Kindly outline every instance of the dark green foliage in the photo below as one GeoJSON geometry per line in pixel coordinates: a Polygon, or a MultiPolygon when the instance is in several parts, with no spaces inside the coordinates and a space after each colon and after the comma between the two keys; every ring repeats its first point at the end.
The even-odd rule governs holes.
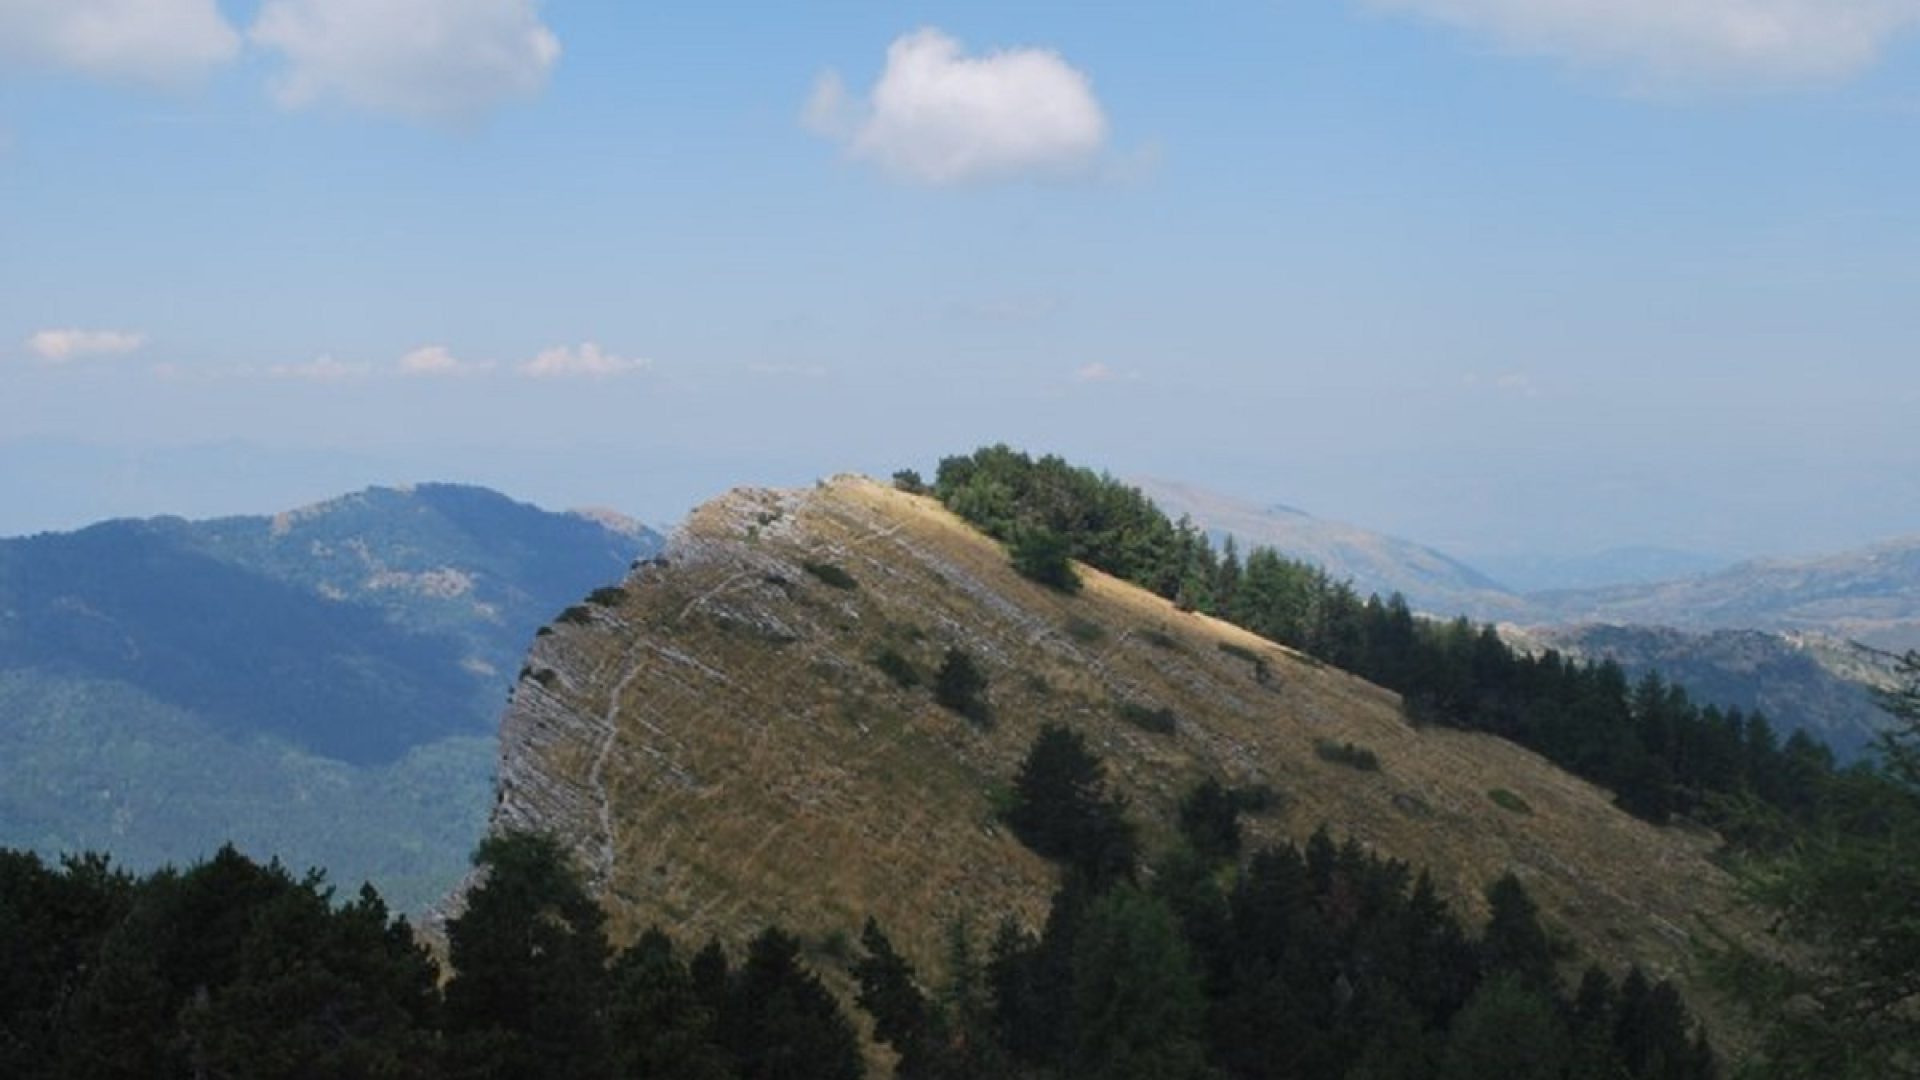
{"type": "Polygon", "coordinates": [[[628,594],[623,587],[615,585],[597,588],[590,593],[587,598],[589,603],[601,606],[618,606],[626,600],[628,594]]]}
{"type": "MultiPolygon", "coordinates": [[[[1363,598],[1348,584],[1268,549],[1218,554],[1190,521],[1172,522],[1135,488],[1054,457],[1032,458],[1001,445],[941,461],[934,491],[956,513],[1004,542],[1029,529],[1045,529],[1063,538],[1073,557],[1188,607],[1215,614],[1260,635],[1400,692],[1412,720],[1491,732],[1534,749],[1568,770],[1615,790],[1622,809],[1659,823],[1680,812],[1722,821],[1729,799],[1755,798],[1805,822],[1833,778],[1832,760],[1806,748],[1783,748],[1761,718],[1695,707],[1679,690],[1656,680],[1631,689],[1617,666],[1571,664],[1555,652],[1523,657],[1504,644],[1491,626],[1417,620],[1401,596],[1363,598]]],[[[1256,678],[1271,677],[1258,653],[1228,643],[1223,650],[1254,663],[1256,678]]],[[[1155,628],[1139,635],[1161,647],[1176,647],[1173,637],[1155,628]]]]}
{"type": "Polygon", "coordinates": [[[0,1076],[38,1077],[61,1052],[61,1014],[69,1003],[75,973],[98,967],[103,946],[112,928],[124,919],[134,900],[133,879],[113,869],[104,857],[86,856],[66,859],[58,869],[48,867],[32,853],[0,850],[0,956],[7,959],[0,967],[0,1076]]]}
{"type": "Polygon", "coordinates": [[[592,613],[590,608],[584,605],[573,605],[566,608],[556,617],[555,621],[572,625],[586,626],[592,624],[592,613]]]}
{"type": "Polygon", "coordinates": [[[1570,1052],[1568,1035],[1549,998],[1510,975],[1502,975],[1484,984],[1453,1021],[1439,1073],[1442,1080],[1559,1080],[1568,1061],[1570,1052]]]}
{"type": "Polygon", "coordinates": [[[1162,902],[1123,885],[1095,901],[1077,934],[1074,947],[1071,1020],[1074,1046],[1069,1075],[1094,1080],[1200,1080],[1208,1075],[1203,1027],[1205,1004],[1200,983],[1175,920],[1162,902]]]}
{"type": "Polygon", "coordinates": [[[1012,805],[1005,817],[1010,828],[1029,848],[1042,856],[1062,862],[1092,883],[1106,883],[1131,877],[1138,850],[1137,836],[1125,817],[1125,802],[1107,789],[1102,762],[1088,749],[1083,735],[1062,726],[1050,724],[1040,730],[1015,779],[1012,805]]]}
{"type": "Polygon", "coordinates": [[[1494,788],[1487,792],[1489,799],[1502,808],[1514,813],[1531,816],[1532,808],[1522,797],[1508,789],[1502,788],[1494,788]]]}
{"type": "Polygon", "coordinates": [[[1556,984],[1553,947],[1538,919],[1538,909],[1518,879],[1508,872],[1489,887],[1487,894],[1490,911],[1489,922],[1482,940],[1482,964],[1487,973],[1511,975],[1527,988],[1538,990],[1549,989],[1556,984]]]}
{"type": "Polygon", "coordinates": [[[1179,823],[1181,834],[1190,848],[1204,859],[1222,862],[1237,860],[1242,844],[1242,829],[1239,821],[1240,803],[1234,793],[1210,777],[1197,785],[1182,798],[1179,808],[1179,823]]]}
{"type": "Polygon", "coordinates": [[[1817,962],[1796,964],[1730,947],[1723,957],[1727,984],[1770,1024],[1766,1049],[1776,1076],[1833,1079],[1920,1075],[1920,1027],[1912,1019],[1920,1003],[1920,652],[1901,658],[1899,687],[1881,697],[1892,718],[1881,747],[1881,766],[1852,768],[1824,785],[1814,826],[1794,836],[1794,845],[1749,863],[1750,894],[1773,915],[1775,928],[1812,953],[1817,962]]]}
{"type": "Polygon", "coordinates": [[[1178,718],[1170,708],[1133,702],[1121,702],[1116,709],[1121,719],[1134,726],[1155,734],[1172,735],[1177,732],[1178,718]]]}
{"type": "Polygon", "coordinates": [[[612,1051],[613,1076],[647,1078],[651,1080],[730,1080],[728,1059],[717,1043],[717,1011],[702,996],[687,965],[678,958],[672,941],[656,928],[645,933],[618,957],[610,972],[607,1008],[607,1029],[612,1051]]]}
{"type": "MultiPolygon", "coordinates": [[[[209,1076],[258,1080],[438,1080],[464,1077],[689,1080],[772,1078],[854,1080],[862,1073],[857,1038],[836,1001],[798,960],[798,942],[775,929],[761,934],[736,972],[715,943],[683,965],[666,935],[651,930],[610,963],[599,911],[558,846],[545,837],[508,833],[488,840],[474,856],[484,875],[447,931],[454,972],[443,993],[431,956],[369,886],[341,905],[317,871],[297,880],[276,862],[262,867],[229,848],[185,871],[165,870],[137,879],[113,870],[102,856],[81,856],[52,869],[31,854],[0,850],[0,1073],[17,1080],[196,1080],[209,1076]]],[[[998,1075],[990,1023],[975,1024],[982,1050],[951,1058],[961,1070],[938,1077],[998,1075]]],[[[982,980],[971,1015],[991,1015],[982,980]]]]}
{"type": "Polygon", "coordinates": [[[798,939],[771,927],[751,941],[745,961],[731,977],[719,1019],[719,1038],[731,1059],[735,1076],[742,1080],[858,1080],[864,1073],[856,1033],[821,980],[800,962],[798,939]]]}
{"type": "Polygon", "coordinates": [[[923,678],[918,668],[906,657],[891,646],[885,646],[874,655],[872,663],[901,689],[911,689],[921,685],[923,678]]]}
{"type": "Polygon", "coordinates": [[[875,921],[869,917],[861,935],[862,955],[850,971],[858,984],[856,1003],[874,1019],[874,1039],[893,1048],[901,1056],[895,1073],[899,1080],[917,1080],[938,1074],[939,1060],[945,1048],[932,1006],[917,983],[912,965],[899,955],[875,921]]]}
{"type": "Polygon", "coordinates": [[[1278,811],[1283,806],[1284,796],[1270,784],[1258,783],[1233,789],[1233,794],[1236,807],[1242,812],[1250,814],[1264,814],[1278,811]]]}
{"type": "Polygon", "coordinates": [[[1014,568],[1023,576],[1038,583],[1065,593],[1076,593],[1081,587],[1081,581],[1070,560],[1070,544],[1063,535],[1042,526],[1024,526],[1015,530],[1008,545],[1014,568]]]}
{"type": "Polygon", "coordinates": [[[436,1077],[434,1034],[437,995],[432,961],[369,888],[354,902],[336,908],[318,873],[297,881],[276,863],[261,867],[229,848],[184,872],[164,871],[139,880],[113,872],[102,857],[80,857],[51,872],[30,856],[0,851],[0,939],[10,960],[0,982],[0,1074],[19,1078],[244,1076],[265,1078],[436,1077]]]}
{"type": "Polygon", "coordinates": [[[469,893],[464,911],[447,924],[449,958],[455,974],[446,986],[446,1028],[456,1077],[583,1077],[604,1073],[610,1052],[604,1023],[609,947],[603,931],[604,916],[575,873],[564,850],[549,836],[510,832],[485,839],[474,857],[485,878],[469,893]]]}
{"type": "Polygon", "coordinates": [[[902,469],[893,473],[892,478],[893,485],[896,489],[909,494],[921,495],[927,493],[928,489],[921,475],[917,470],[909,469],[902,469]]]}
{"type": "Polygon", "coordinates": [[[986,695],[988,679],[969,653],[961,648],[949,648],[935,677],[934,696],[937,703],[982,726],[991,723],[991,711],[986,695]]]}
{"type": "Polygon", "coordinates": [[[802,567],[807,573],[831,588],[843,590],[853,590],[858,588],[858,582],[846,571],[837,565],[814,561],[802,562],[802,567]]]}
{"type": "Polygon", "coordinates": [[[1381,763],[1376,753],[1370,749],[1350,742],[1336,743],[1329,740],[1315,740],[1314,747],[1316,756],[1325,761],[1362,771],[1378,771],[1381,763]]]}

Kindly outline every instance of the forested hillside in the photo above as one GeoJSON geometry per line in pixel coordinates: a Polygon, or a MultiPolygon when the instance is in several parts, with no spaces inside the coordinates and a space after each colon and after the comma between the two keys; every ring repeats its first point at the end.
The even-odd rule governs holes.
{"type": "Polygon", "coordinates": [[[476,487],[426,485],[409,489],[374,489],[275,517],[107,522],[81,531],[0,541],[0,841],[46,853],[104,848],[138,869],[203,856],[228,840],[327,867],[348,881],[370,876],[409,909],[435,898],[460,875],[460,854],[477,838],[489,795],[496,715],[519,656],[539,625],[658,546],[658,537],[636,526],[543,511],[476,487]]]}

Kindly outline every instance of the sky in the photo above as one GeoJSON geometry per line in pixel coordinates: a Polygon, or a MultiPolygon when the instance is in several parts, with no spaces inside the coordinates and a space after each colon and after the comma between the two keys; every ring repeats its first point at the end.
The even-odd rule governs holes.
{"type": "Polygon", "coordinates": [[[1000,440],[1132,476],[1173,478],[1402,535],[1463,555],[1576,554],[1636,544],[1740,556],[1836,551],[1920,529],[1920,0],[1210,0],[1206,3],[870,2],[667,4],[622,0],[0,0],[0,535],[68,527],[115,514],[267,512],[375,483],[444,479],[485,483],[546,506],[607,505],[661,524],[736,484],[801,484],[845,470],[882,475],[1000,440]]]}

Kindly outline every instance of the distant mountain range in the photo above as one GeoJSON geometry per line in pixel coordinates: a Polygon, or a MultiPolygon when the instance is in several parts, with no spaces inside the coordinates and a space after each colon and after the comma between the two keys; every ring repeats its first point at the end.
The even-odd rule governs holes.
{"type": "Polygon", "coordinates": [[[1815,632],[1889,649],[1920,648],[1920,536],[1913,536],[1850,552],[1813,558],[1749,561],[1713,574],[1664,583],[1536,594],[1529,598],[1539,621],[1653,624],[1698,629],[1755,629],[1815,632]]]}
{"type": "MultiPolygon", "coordinates": [[[[1860,550],[1812,559],[1751,561],[1675,580],[1529,593],[1514,590],[1464,562],[1419,544],[1280,506],[1262,506],[1168,481],[1135,481],[1163,510],[1188,517],[1217,539],[1232,535],[1243,549],[1262,545],[1351,581],[1361,593],[1402,593],[1416,610],[1441,617],[1460,615],[1501,624],[1510,638],[1526,647],[1551,647],[1588,659],[1612,658],[1633,674],[1656,669],[1703,702],[1761,710],[1783,727],[1806,727],[1848,757],[1865,748],[1884,719],[1870,692],[1886,677],[1886,660],[1872,651],[1920,648],[1920,536],[1893,541],[1860,550]]],[[[1708,559],[1661,549],[1624,549],[1588,560],[1533,560],[1532,573],[1566,580],[1579,574],[1626,577],[1708,559]]]]}
{"type": "Polygon", "coordinates": [[[1401,593],[1416,610],[1444,616],[1465,613],[1482,620],[1523,620],[1529,610],[1525,598],[1462,562],[1426,546],[1282,506],[1263,506],[1210,492],[1195,486],[1161,480],[1131,481],[1172,517],[1187,516],[1218,543],[1231,535],[1243,551],[1266,546],[1294,559],[1317,565],[1335,577],[1350,579],[1362,593],[1401,593]]]}
{"type": "Polygon", "coordinates": [[[1725,568],[1735,560],[1721,556],[1655,546],[1625,546],[1574,556],[1487,553],[1463,556],[1463,560],[1500,582],[1504,588],[1523,594],[1552,590],[1586,589],[1660,582],[1711,573],[1725,568]]]}
{"type": "Polygon", "coordinates": [[[541,623],[661,546],[659,535],[617,515],[547,512],[481,488],[423,484],[405,489],[376,488],[272,517],[121,520],[71,532],[0,541],[0,844],[54,852],[95,847],[139,866],[190,859],[228,839],[302,863],[326,865],[349,886],[369,877],[403,905],[430,901],[457,878],[489,804],[497,713],[524,649],[541,623]]]}

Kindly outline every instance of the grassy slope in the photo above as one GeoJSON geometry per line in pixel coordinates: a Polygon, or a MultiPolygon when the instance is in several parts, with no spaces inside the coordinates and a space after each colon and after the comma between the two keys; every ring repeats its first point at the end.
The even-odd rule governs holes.
{"type": "Polygon", "coordinates": [[[1277,787],[1287,799],[1283,812],[1249,822],[1255,838],[1303,837],[1322,821],[1385,852],[1430,867],[1455,902],[1478,917],[1482,887],[1511,867],[1542,902],[1551,926],[1589,957],[1619,966],[1632,959],[1688,981],[1692,936],[1731,907],[1731,881],[1709,861],[1710,838],[1643,824],[1612,808],[1606,793],[1497,738],[1408,727],[1390,693],[1090,570],[1080,596],[1064,597],[1016,577],[1000,549],[935,504],[860,479],[839,479],[807,493],[738,492],[697,511],[661,566],[630,576],[625,600],[538,640],[503,727],[502,800],[494,822],[557,828],[578,846],[625,935],[658,921],[692,940],[711,934],[735,941],[772,918],[819,938],[875,915],[919,962],[933,966],[945,921],[963,914],[988,923],[1006,912],[1037,923],[1054,877],[995,823],[993,805],[1041,722],[1066,721],[1088,733],[1147,829],[1150,846],[1166,843],[1178,795],[1204,775],[1277,787]],[[970,649],[991,675],[996,727],[984,732],[883,676],[870,657],[891,646],[930,672],[950,644],[970,649]],[[1119,703],[1171,706],[1180,719],[1177,735],[1154,735],[1122,720],[1119,703]],[[1361,773],[1315,755],[1317,739],[1370,747],[1384,767],[1361,773]],[[832,562],[860,582],[855,590],[834,589],[803,569],[805,561],[832,562]],[[1497,787],[1518,794],[1532,814],[1500,808],[1487,793],[1497,787]],[[1267,681],[1223,644],[1266,658],[1267,681]]]}

